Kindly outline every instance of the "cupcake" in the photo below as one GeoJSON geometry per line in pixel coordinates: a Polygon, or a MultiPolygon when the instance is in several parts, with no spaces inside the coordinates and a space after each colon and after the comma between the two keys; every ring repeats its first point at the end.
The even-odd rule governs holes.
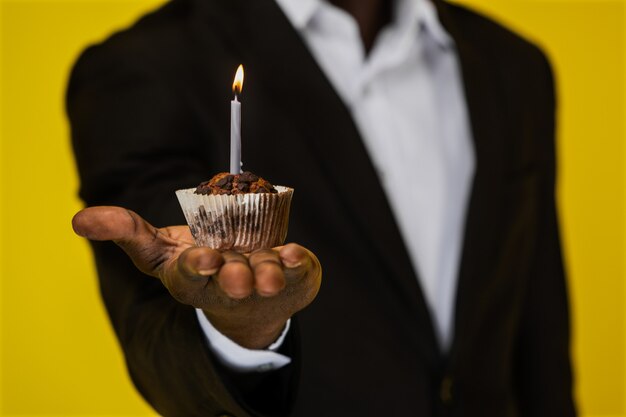
{"type": "Polygon", "coordinates": [[[283,244],[287,234],[290,205],[293,189],[281,186],[274,186],[268,181],[250,172],[244,172],[240,174],[223,173],[216,174],[211,180],[203,182],[195,188],[177,190],[176,194],[196,244],[220,250],[233,250],[243,254],[258,249],[275,247],[283,244]]]}

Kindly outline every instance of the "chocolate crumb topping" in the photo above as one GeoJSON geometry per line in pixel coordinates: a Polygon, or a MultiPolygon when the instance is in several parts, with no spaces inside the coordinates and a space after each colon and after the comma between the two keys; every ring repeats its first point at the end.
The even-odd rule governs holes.
{"type": "Polygon", "coordinates": [[[271,183],[260,177],[248,171],[238,174],[232,174],[225,172],[220,173],[215,175],[211,180],[202,182],[196,189],[194,193],[198,194],[209,195],[209,194],[216,195],[227,194],[225,195],[252,193],[277,193],[277,191],[271,183]]]}
{"type": "Polygon", "coordinates": [[[232,183],[234,176],[230,175],[220,178],[215,185],[221,188],[229,188],[225,186],[232,184],[232,183]]]}
{"type": "Polygon", "coordinates": [[[250,183],[252,182],[256,182],[260,179],[259,178],[258,176],[248,171],[247,171],[240,174],[239,179],[240,182],[246,182],[250,183]]]}

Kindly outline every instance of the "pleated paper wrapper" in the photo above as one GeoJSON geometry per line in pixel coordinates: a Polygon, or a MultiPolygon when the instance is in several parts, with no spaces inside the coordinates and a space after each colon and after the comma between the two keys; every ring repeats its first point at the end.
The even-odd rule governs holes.
{"type": "Polygon", "coordinates": [[[176,194],[195,241],[196,245],[222,250],[232,250],[242,253],[246,253],[258,249],[275,247],[283,244],[287,234],[290,205],[293,192],[292,188],[280,186],[275,186],[278,193],[239,194],[235,195],[203,195],[195,194],[195,188],[178,190],[176,194]]]}

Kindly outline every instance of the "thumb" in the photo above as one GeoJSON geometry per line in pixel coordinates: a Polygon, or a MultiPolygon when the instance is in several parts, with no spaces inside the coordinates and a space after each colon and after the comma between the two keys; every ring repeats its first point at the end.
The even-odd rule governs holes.
{"type": "Polygon", "coordinates": [[[135,213],[122,207],[110,206],[97,206],[83,209],[76,214],[72,220],[72,226],[75,233],[88,239],[100,241],[111,240],[121,243],[130,243],[131,240],[141,239],[144,234],[152,236],[156,233],[156,229],[135,213]]]}
{"type": "Polygon", "coordinates": [[[150,224],[133,211],[121,207],[109,206],[97,206],[83,209],[72,218],[72,226],[76,234],[91,240],[102,241],[111,240],[121,247],[131,258],[137,267],[146,274],[155,275],[155,271],[163,257],[163,239],[155,239],[159,234],[159,230],[150,224]]]}

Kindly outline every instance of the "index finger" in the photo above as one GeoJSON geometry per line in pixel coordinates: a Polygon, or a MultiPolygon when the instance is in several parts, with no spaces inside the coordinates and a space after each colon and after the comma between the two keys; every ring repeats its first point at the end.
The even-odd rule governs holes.
{"type": "Polygon", "coordinates": [[[212,275],[217,274],[224,262],[224,258],[220,252],[206,247],[191,247],[182,252],[176,261],[165,266],[159,276],[161,280],[174,298],[183,303],[199,307],[204,306],[207,302],[210,296],[209,291],[206,287],[212,275]]]}

